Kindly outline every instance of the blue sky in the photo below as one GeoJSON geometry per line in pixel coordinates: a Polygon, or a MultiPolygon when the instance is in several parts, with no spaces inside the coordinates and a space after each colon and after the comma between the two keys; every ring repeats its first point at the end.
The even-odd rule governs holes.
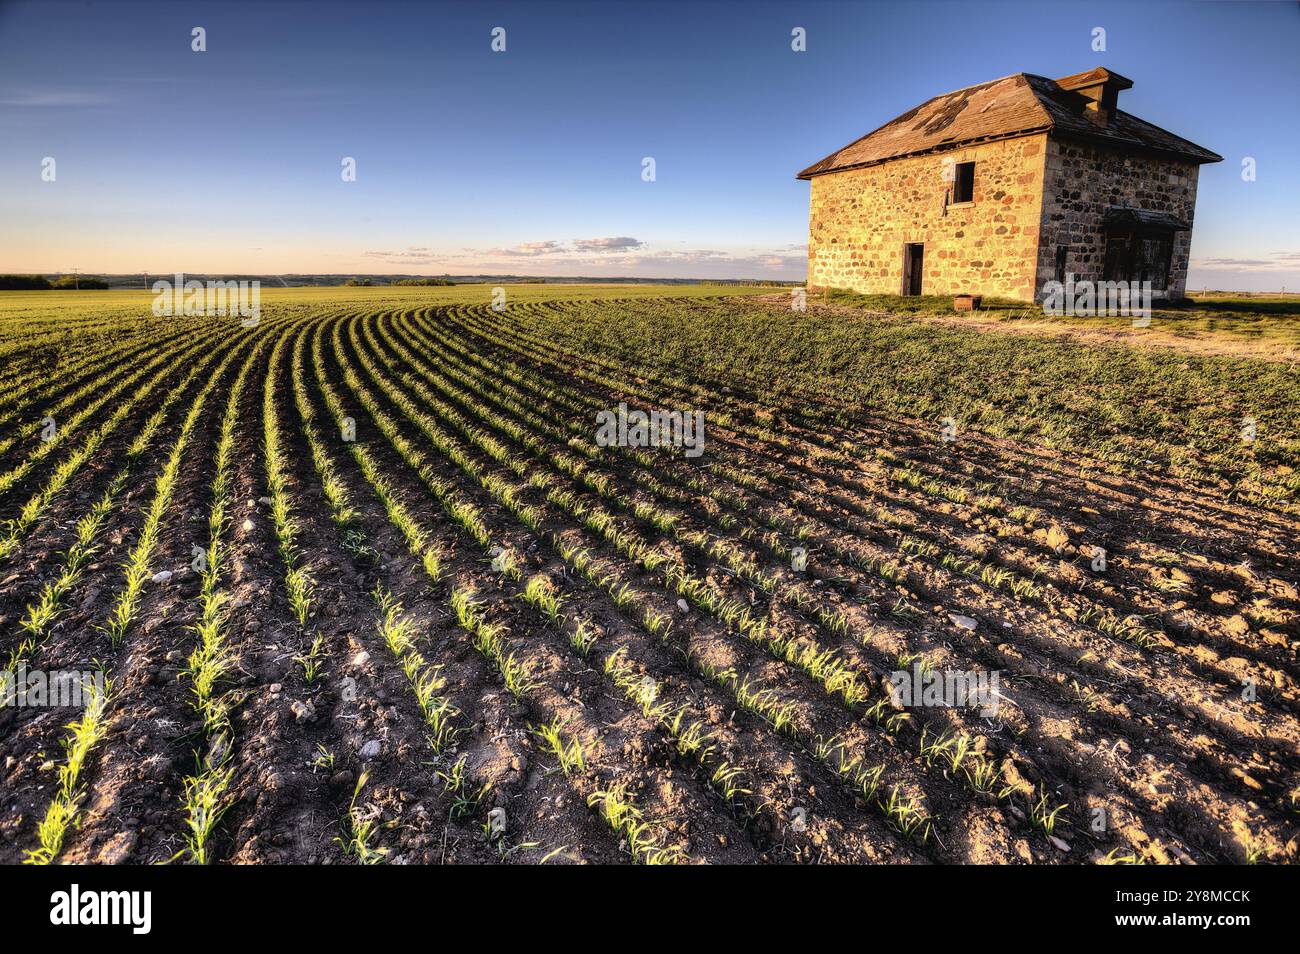
{"type": "Polygon", "coordinates": [[[1120,106],[1226,156],[1202,171],[1189,287],[1300,288],[1300,130],[1295,102],[1300,85],[1300,16],[1294,3],[922,3],[558,3],[0,3],[0,271],[385,272],[803,278],[809,186],[793,177],[799,169],[933,95],[1020,71],[1059,77],[1103,64],[1135,80],[1120,106]],[[789,48],[794,26],[807,29],[807,53],[789,48]],[[506,28],[506,52],[491,52],[491,29],[506,28]],[[205,27],[207,52],[190,50],[194,26],[205,27]],[[356,182],[341,179],[342,157],[356,158],[356,182]],[[1255,158],[1257,180],[1242,182],[1241,159],[1255,158]],[[1106,28],[1107,52],[1090,48],[1096,26],[1106,28]],[[41,161],[56,160],[56,181],[41,182],[41,161]],[[656,181],[642,181],[642,158],[654,157],[656,181]]]}

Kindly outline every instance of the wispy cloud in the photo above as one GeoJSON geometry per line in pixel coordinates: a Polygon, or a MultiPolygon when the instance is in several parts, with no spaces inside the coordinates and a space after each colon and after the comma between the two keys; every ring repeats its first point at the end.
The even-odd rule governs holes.
{"type": "Polygon", "coordinates": [[[617,251],[640,248],[644,245],[643,241],[631,237],[621,236],[619,237],[606,237],[583,239],[574,239],[573,244],[574,249],[580,252],[594,252],[617,251]]]}
{"type": "Polygon", "coordinates": [[[517,271],[523,261],[528,273],[549,275],[640,276],[698,278],[768,277],[790,279],[802,278],[806,265],[805,246],[786,246],[728,251],[714,248],[653,248],[649,242],[626,235],[564,241],[550,239],[525,242],[510,247],[468,248],[441,251],[421,245],[398,250],[373,250],[362,253],[367,257],[377,259],[399,268],[430,267],[456,272],[517,271]]]}
{"type": "Polygon", "coordinates": [[[1300,267],[1300,252],[1289,251],[1273,253],[1266,257],[1249,258],[1219,257],[1191,259],[1191,267],[1207,270],[1268,271],[1289,271],[1300,267]]]}
{"type": "Polygon", "coordinates": [[[557,254],[564,251],[563,243],[553,240],[524,243],[510,248],[495,248],[487,251],[487,255],[497,255],[511,257],[533,257],[557,254]]]}
{"type": "Polygon", "coordinates": [[[435,263],[445,257],[438,254],[434,249],[423,246],[410,246],[402,250],[368,250],[362,253],[365,257],[379,258],[408,265],[429,264],[435,263]]]}
{"type": "Polygon", "coordinates": [[[106,105],[112,102],[110,98],[99,92],[72,90],[56,91],[52,89],[42,91],[22,91],[11,94],[0,100],[0,106],[23,108],[47,108],[51,109],[92,107],[106,105]]]}
{"type": "Polygon", "coordinates": [[[522,243],[516,246],[505,248],[495,248],[487,250],[487,254],[511,257],[532,257],[548,255],[616,252],[642,248],[645,243],[633,237],[619,236],[575,239],[569,244],[556,240],[546,240],[522,243]]]}

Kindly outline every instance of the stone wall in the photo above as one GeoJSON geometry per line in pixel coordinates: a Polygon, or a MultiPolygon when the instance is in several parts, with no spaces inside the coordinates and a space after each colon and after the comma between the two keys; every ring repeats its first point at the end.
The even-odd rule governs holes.
{"type": "Polygon", "coordinates": [[[1041,185],[1047,148],[1047,135],[1041,134],[890,161],[874,166],[814,177],[811,182],[808,288],[841,288],[866,293],[900,294],[903,289],[904,245],[924,242],[923,294],[973,293],[1033,301],[1039,260],[1039,231],[1043,218],[1041,185]],[[943,173],[945,160],[976,163],[973,203],[943,206],[948,184],[943,173]]]}
{"type": "MultiPolygon", "coordinates": [[[[1076,281],[1101,281],[1105,262],[1104,214],[1109,207],[1122,205],[1171,214],[1192,225],[1199,171],[1197,164],[1118,152],[1095,144],[1052,139],[1047,146],[1037,282],[1039,298],[1044,284],[1055,277],[1057,246],[1067,245],[1066,271],[1074,274],[1076,281]]],[[[1168,290],[1153,289],[1153,297],[1177,299],[1184,296],[1190,249],[1191,230],[1175,232],[1168,290]]]]}

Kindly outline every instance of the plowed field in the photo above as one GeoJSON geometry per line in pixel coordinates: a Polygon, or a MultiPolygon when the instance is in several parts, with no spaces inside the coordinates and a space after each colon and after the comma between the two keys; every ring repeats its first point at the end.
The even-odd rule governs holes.
{"type": "Polygon", "coordinates": [[[11,704],[0,710],[0,862],[595,863],[1233,863],[1295,860],[1300,730],[1295,643],[1300,575],[1293,444],[1271,438],[1295,422],[1276,401],[1259,412],[1257,445],[1241,450],[1237,407],[1206,407],[1257,385],[1285,401],[1293,368],[1160,351],[1099,397],[1034,360],[1039,339],[984,329],[963,333],[1010,356],[996,368],[940,326],[896,323],[906,341],[853,357],[818,346],[817,316],[738,297],[573,296],[561,286],[493,310],[486,289],[418,301],[345,294],[270,302],[255,329],[228,318],[160,319],[105,304],[0,313],[0,652],[10,671],[102,673],[75,708],[11,704]],[[620,406],[703,413],[702,453],[671,447],[600,446],[596,416],[620,406]],[[896,673],[997,675],[996,710],[900,700],[889,680],[896,673]],[[719,334],[707,367],[673,329],[727,328],[752,345],[787,321],[781,372],[719,334]],[[940,396],[915,374],[928,361],[967,383],[940,396]],[[1183,366],[1201,405],[1162,384],[1163,361],[1183,366]]]}

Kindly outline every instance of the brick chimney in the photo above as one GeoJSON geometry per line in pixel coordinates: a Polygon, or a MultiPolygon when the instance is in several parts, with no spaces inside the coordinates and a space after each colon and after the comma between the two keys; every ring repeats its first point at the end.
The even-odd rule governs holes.
{"type": "Polygon", "coordinates": [[[1101,126],[1109,124],[1117,107],[1118,92],[1132,87],[1134,82],[1118,73],[1099,67],[1092,70],[1058,79],[1056,83],[1063,90],[1078,93],[1086,99],[1083,115],[1091,121],[1101,126]]]}

